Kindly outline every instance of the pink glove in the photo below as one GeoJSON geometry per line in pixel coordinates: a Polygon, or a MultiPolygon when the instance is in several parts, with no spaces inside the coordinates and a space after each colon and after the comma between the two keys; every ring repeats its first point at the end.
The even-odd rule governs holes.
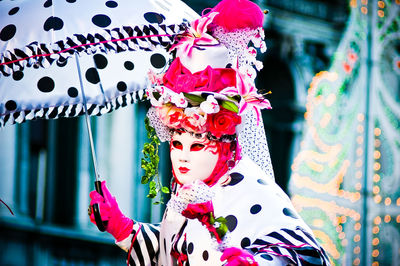
{"type": "Polygon", "coordinates": [[[96,224],[94,216],[93,209],[92,205],[96,203],[99,204],[100,213],[102,221],[107,221],[106,231],[112,235],[118,242],[123,240],[129,236],[132,230],[134,224],[132,220],[124,215],[119,209],[118,204],[116,200],[109,191],[106,186],[106,182],[102,180],[101,186],[104,197],[103,197],[96,191],[90,192],[90,196],[91,200],[90,204],[92,208],[92,212],[90,216],[90,219],[92,223],[96,224]]]}
{"type": "Polygon", "coordinates": [[[253,255],[246,251],[245,250],[234,247],[230,247],[230,248],[225,249],[220,259],[222,261],[227,260],[227,262],[224,266],[258,266],[258,264],[254,259],[253,255]]]}

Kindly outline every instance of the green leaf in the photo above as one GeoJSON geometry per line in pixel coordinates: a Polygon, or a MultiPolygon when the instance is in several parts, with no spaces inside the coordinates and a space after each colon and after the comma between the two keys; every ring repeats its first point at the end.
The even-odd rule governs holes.
{"type": "Polygon", "coordinates": [[[235,113],[238,113],[239,110],[237,105],[229,101],[222,101],[222,102],[221,106],[226,109],[235,113]]]}
{"type": "Polygon", "coordinates": [[[218,234],[221,238],[224,237],[228,230],[228,228],[226,224],[227,222],[226,218],[222,217],[218,217],[215,221],[219,223],[220,225],[216,230],[218,234]]]}
{"type": "Polygon", "coordinates": [[[153,193],[149,193],[147,196],[147,197],[153,199],[151,198],[155,198],[156,194],[153,193]]]}
{"type": "Polygon", "coordinates": [[[221,224],[220,227],[216,228],[216,230],[219,236],[222,238],[224,237],[228,230],[228,228],[225,224],[221,224]]]}
{"type": "Polygon", "coordinates": [[[203,97],[196,95],[185,93],[183,93],[185,97],[191,101],[196,103],[200,103],[206,100],[203,97]]]}
{"type": "Polygon", "coordinates": [[[226,218],[222,217],[218,217],[215,221],[221,223],[222,224],[226,224],[227,222],[226,218]]]}
{"type": "Polygon", "coordinates": [[[163,193],[168,194],[170,192],[168,187],[164,186],[161,188],[161,190],[163,193]]]}
{"type": "Polygon", "coordinates": [[[146,176],[142,176],[141,180],[141,184],[147,184],[149,182],[149,178],[145,175],[146,176]]]}
{"type": "Polygon", "coordinates": [[[209,213],[210,223],[213,224],[215,223],[215,219],[213,213],[211,212],[209,213]]]}
{"type": "MultiPolygon", "coordinates": [[[[159,156],[158,154],[159,150],[159,146],[161,143],[156,133],[154,128],[150,124],[149,120],[146,116],[145,121],[145,127],[148,133],[148,142],[143,145],[142,153],[144,158],[141,158],[141,166],[145,172],[141,180],[141,184],[149,184],[149,192],[147,197],[152,199],[156,197],[161,190],[167,191],[163,187],[158,174],[159,156]]],[[[160,199],[157,204],[163,203],[162,198],[162,192],[160,195],[160,199]]],[[[154,96],[157,97],[157,95],[154,96]]]]}
{"type": "Polygon", "coordinates": [[[232,101],[238,102],[239,104],[241,97],[240,95],[236,95],[234,96],[225,96],[232,101]]]}

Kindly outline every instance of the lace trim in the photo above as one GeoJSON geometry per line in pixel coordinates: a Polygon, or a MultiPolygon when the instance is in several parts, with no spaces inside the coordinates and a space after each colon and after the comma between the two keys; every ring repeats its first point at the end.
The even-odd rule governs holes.
{"type": "Polygon", "coordinates": [[[177,212],[180,213],[186,209],[188,204],[201,203],[209,201],[214,197],[215,193],[212,188],[207,185],[201,181],[197,180],[190,184],[182,186],[178,188],[176,194],[172,195],[171,198],[167,204],[168,208],[177,212]]]}
{"type": "Polygon", "coordinates": [[[274,179],[274,175],[271,160],[264,128],[263,122],[261,119],[257,125],[257,120],[256,115],[254,111],[253,111],[246,114],[243,128],[239,134],[238,140],[242,149],[241,153],[246,155],[250,158],[272,179],[274,179]]]}

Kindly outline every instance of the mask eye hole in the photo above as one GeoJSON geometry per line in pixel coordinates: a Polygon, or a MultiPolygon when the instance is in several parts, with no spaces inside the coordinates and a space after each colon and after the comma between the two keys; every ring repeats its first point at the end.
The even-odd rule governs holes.
{"type": "Polygon", "coordinates": [[[182,150],[183,147],[182,143],[176,140],[174,141],[172,141],[172,145],[174,148],[182,150]]]}
{"type": "Polygon", "coordinates": [[[199,151],[203,149],[205,147],[204,144],[198,143],[194,143],[196,144],[192,144],[190,150],[191,151],[199,151]]]}

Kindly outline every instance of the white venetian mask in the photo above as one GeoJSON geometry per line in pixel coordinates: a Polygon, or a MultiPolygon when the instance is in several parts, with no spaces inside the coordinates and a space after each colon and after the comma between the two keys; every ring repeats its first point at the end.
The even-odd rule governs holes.
{"type": "Polygon", "coordinates": [[[212,173],[217,163],[219,155],[217,144],[213,141],[211,141],[204,137],[202,138],[197,138],[189,133],[185,132],[180,134],[176,133],[172,136],[170,148],[170,152],[173,171],[178,182],[182,184],[188,184],[196,180],[206,180],[212,173]]]}

